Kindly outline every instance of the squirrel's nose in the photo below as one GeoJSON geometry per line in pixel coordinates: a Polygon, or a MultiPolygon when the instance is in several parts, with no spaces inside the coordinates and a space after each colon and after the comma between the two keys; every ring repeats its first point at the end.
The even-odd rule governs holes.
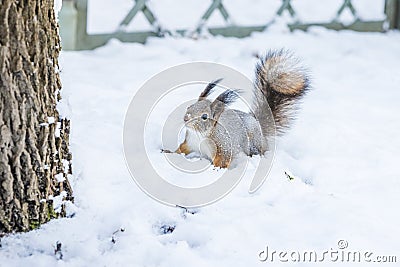
{"type": "Polygon", "coordinates": [[[189,120],[189,116],[186,114],[184,117],[184,122],[190,121],[189,120]]]}

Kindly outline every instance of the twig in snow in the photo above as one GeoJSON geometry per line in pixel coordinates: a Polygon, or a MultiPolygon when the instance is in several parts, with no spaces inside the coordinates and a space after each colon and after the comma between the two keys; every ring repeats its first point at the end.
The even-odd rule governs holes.
{"type": "Polygon", "coordinates": [[[125,228],[121,228],[113,232],[111,240],[111,241],[114,245],[116,243],[116,239],[115,235],[119,232],[124,232],[125,230],[125,228]]]}
{"type": "Polygon", "coordinates": [[[62,247],[62,243],[58,241],[57,240],[56,245],[54,251],[54,255],[55,255],[57,259],[62,260],[63,258],[62,247]]]}
{"type": "Polygon", "coordinates": [[[175,206],[182,209],[181,217],[182,216],[184,218],[186,218],[186,214],[189,213],[193,215],[197,213],[199,211],[195,209],[188,210],[190,209],[187,208],[182,206],[177,205],[175,206]]]}

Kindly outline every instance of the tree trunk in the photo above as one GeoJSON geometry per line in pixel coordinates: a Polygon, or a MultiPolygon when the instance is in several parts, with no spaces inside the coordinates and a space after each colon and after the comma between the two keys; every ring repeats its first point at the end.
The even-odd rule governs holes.
{"type": "Polygon", "coordinates": [[[53,205],[53,198],[57,196],[65,201],[72,200],[70,187],[67,177],[71,172],[71,155],[69,151],[69,121],[65,119],[60,119],[56,108],[56,104],[60,97],[59,91],[61,86],[58,70],[58,57],[60,49],[60,43],[57,24],[53,8],[54,0],[0,0],[0,235],[8,232],[25,231],[36,228],[52,218],[65,215],[64,207],[54,210],[53,205]]]}

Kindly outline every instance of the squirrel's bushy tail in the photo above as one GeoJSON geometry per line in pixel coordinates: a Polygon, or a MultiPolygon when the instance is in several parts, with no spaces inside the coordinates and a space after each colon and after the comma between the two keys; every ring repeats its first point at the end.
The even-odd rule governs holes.
{"type": "Polygon", "coordinates": [[[291,53],[285,50],[278,51],[269,51],[263,59],[262,57],[256,66],[255,93],[255,107],[254,111],[256,116],[259,120],[265,134],[269,135],[274,133],[272,133],[271,125],[267,125],[270,120],[267,104],[271,110],[278,135],[283,133],[289,126],[294,114],[298,100],[302,97],[309,88],[309,79],[305,70],[301,66],[298,59],[294,57],[291,53]]]}

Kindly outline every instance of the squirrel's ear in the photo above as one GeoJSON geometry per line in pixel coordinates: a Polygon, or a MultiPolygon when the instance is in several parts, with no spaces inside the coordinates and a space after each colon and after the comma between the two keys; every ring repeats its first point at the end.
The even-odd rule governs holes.
{"type": "Polygon", "coordinates": [[[199,101],[204,99],[211,93],[213,89],[222,79],[221,77],[220,79],[218,79],[214,81],[210,82],[200,95],[198,99],[199,101]]]}
{"type": "Polygon", "coordinates": [[[213,113],[213,118],[215,122],[217,122],[219,117],[224,110],[225,106],[226,106],[234,102],[238,97],[238,91],[231,90],[227,90],[222,93],[213,101],[211,105],[211,109],[213,113]]]}
{"type": "Polygon", "coordinates": [[[217,123],[220,116],[224,110],[225,108],[225,104],[215,99],[211,105],[212,118],[215,126],[216,122],[217,123]]]}
{"type": "Polygon", "coordinates": [[[239,97],[238,92],[239,94],[239,90],[226,90],[218,96],[214,101],[213,103],[217,101],[220,102],[221,102],[225,105],[228,105],[232,103],[239,97]]]}

